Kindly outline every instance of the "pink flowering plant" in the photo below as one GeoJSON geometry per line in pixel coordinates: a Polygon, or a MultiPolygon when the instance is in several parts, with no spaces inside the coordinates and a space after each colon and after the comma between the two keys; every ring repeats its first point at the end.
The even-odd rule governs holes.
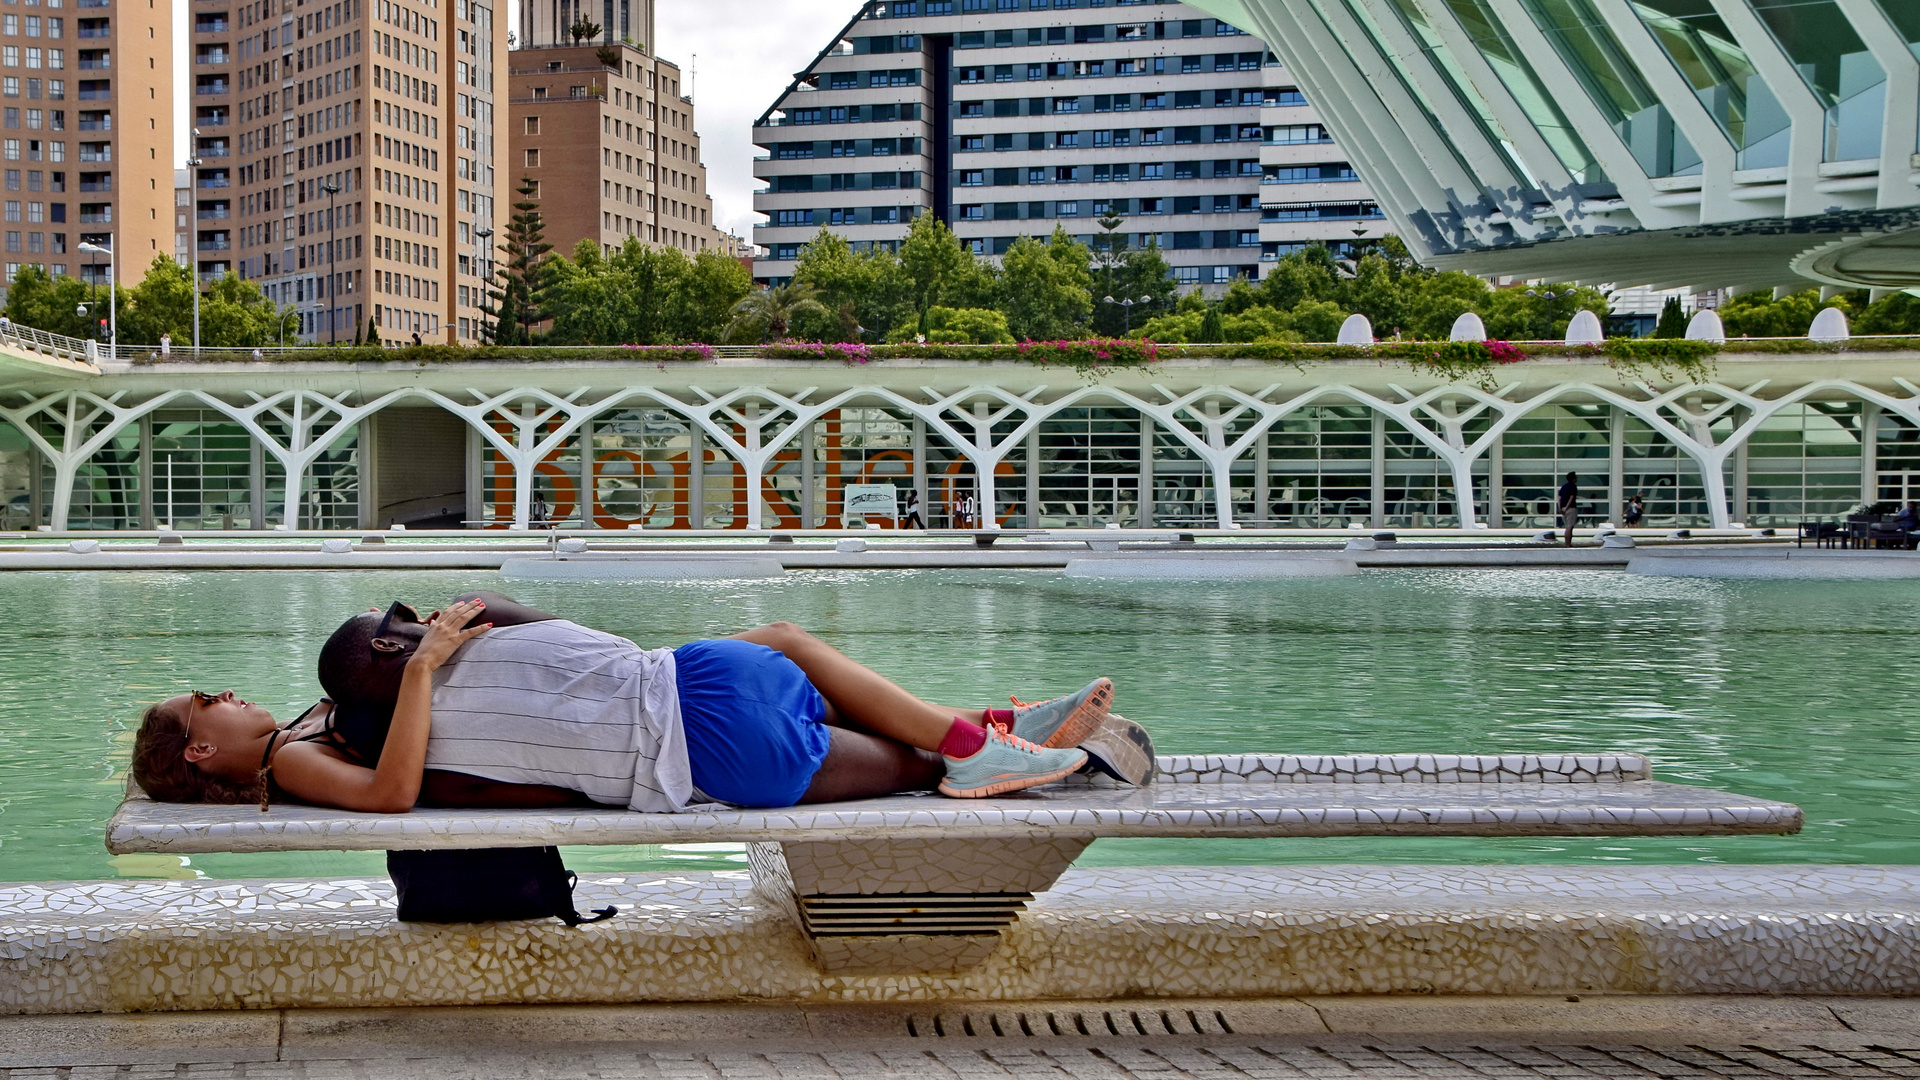
{"type": "Polygon", "coordinates": [[[849,366],[864,365],[875,359],[875,350],[863,343],[784,342],[766,346],[762,350],[762,356],[771,359],[839,361],[849,366]]]}

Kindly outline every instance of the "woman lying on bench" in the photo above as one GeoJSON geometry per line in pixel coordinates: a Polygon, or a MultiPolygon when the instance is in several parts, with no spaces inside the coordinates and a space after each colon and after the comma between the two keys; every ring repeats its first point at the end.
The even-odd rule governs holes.
{"type": "Polygon", "coordinates": [[[517,808],[588,803],[667,813],[710,802],[771,808],[932,789],[956,798],[978,798],[1058,781],[1085,764],[1088,753],[1076,747],[1107,719],[1113,684],[1101,678],[1074,695],[1010,709],[959,710],[923,701],[790,623],[775,623],[729,638],[647,652],[632,642],[525,607],[503,596],[476,593],[423,620],[404,604],[355,617],[336,631],[321,654],[321,678],[331,698],[282,728],[267,710],[229,692],[183,694],[148,708],[135,740],[132,776],[152,798],[172,802],[262,802],[276,792],[313,804],[367,812],[404,813],[416,805],[517,808]]]}

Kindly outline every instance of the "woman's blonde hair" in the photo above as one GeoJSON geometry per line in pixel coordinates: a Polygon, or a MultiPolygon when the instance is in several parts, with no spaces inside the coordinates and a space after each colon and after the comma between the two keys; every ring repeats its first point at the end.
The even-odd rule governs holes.
{"type": "Polygon", "coordinates": [[[164,701],[147,708],[136,734],[130,770],[134,780],[152,798],[161,802],[243,804],[258,801],[264,813],[268,806],[270,790],[268,770],[263,769],[251,783],[240,784],[210,775],[183,756],[188,743],[186,718],[164,701]]]}

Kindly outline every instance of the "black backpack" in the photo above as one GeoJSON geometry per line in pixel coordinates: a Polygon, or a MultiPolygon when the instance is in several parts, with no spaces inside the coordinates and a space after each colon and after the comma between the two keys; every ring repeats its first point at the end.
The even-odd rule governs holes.
{"type": "Polygon", "coordinates": [[[572,899],[578,877],[564,867],[557,847],[407,850],[387,852],[387,869],[396,889],[400,922],[462,923],[559,917],[571,927],[613,918],[618,909],[611,906],[595,910],[591,918],[579,915],[572,899]]]}

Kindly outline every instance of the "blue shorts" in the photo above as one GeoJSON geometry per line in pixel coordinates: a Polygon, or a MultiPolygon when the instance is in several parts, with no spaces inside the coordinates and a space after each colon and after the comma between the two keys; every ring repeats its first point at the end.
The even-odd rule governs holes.
{"type": "Polygon", "coordinates": [[[799,802],[827,755],[830,737],[824,724],[825,702],[798,666],[778,651],[746,641],[723,639],[692,642],[674,650],[679,701],[694,785],[709,798],[740,806],[771,808],[791,806],[799,802]]]}

